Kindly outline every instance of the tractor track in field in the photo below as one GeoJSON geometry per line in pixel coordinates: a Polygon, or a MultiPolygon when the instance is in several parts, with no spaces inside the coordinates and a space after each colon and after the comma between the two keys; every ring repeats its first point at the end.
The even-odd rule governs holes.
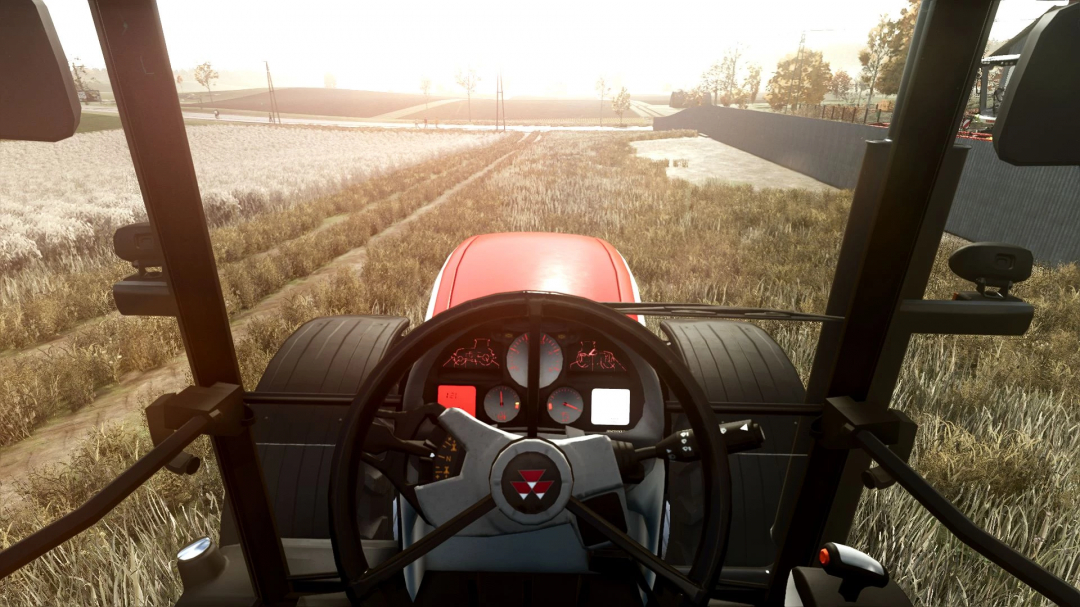
{"type": "MultiPolygon", "coordinates": [[[[254,252],[244,257],[227,262],[217,262],[219,273],[227,265],[258,260],[278,252],[282,247],[299,239],[308,237],[329,229],[339,222],[347,220],[351,216],[370,210],[378,205],[390,203],[404,195],[445,175],[449,170],[431,176],[402,190],[370,202],[358,208],[324,218],[319,225],[308,231],[283,241],[272,247],[263,251],[254,252]]],[[[121,317],[119,311],[113,310],[105,314],[84,320],[46,341],[16,349],[0,351],[0,360],[7,360],[29,356],[48,356],[58,351],[72,347],[87,329],[107,320],[121,317]]],[[[232,321],[241,317],[251,309],[237,312],[232,321]]]]}
{"type": "MultiPolygon", "coordinates": [[[[32,435],[0,450],[0,504],[11,503],[21,499],[12,484],[36,469],[65,462],[88,432],[109,423],[121,421],[142,424],[142,409],[162,393],[177,392],[192,383],[186,355],[179,355],[160,367],[142,372],[129,372],[117,384],[102,390],[93,402],[75,412],[54,419],[35,430],[32,435]]],[[[330,278],[334,272],[345,268],[359,273],[365,264],[369,247],[385,238],[399,233],[409,224],[436,207],[444,203],[465,187],[487,175],[509,157],[517,153],[534,138],[526,136],[507,152],[448,189],[431,201],[369,238],[366,243],[337,257],[302,279],[298,279],[260,301],[257,305],[233,318],[231,324],[234,343],[246,336],[249,323],[255,318],[274,313],[289,297],[307,292],[330,278]]]]}

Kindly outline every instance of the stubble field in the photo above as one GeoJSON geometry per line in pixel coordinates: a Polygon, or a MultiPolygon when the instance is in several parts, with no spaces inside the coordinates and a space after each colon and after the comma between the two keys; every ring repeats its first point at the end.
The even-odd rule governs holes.
{"type": "MultiPolygon", "coordinates": [[[[434,276],[453,247],[473,233],[540,229],[602,236],[621,251],[636,275],[643,300],[702,302],[823,312],[851,194],[755,189],[714,183],[698,186],[668,179],[661,165],[632,156],[628,135],[551,133],[528,140],[484,177],[470,182],[407,228],[370,245],[360,272],[341,271],[309,290],[289,296],[274,313],[254,317],[237,346],[246,385],[253,385],[275,350],[296,327],[314,317],[332,314],[393,313],[421,321],[434,276]]],[[[921,424],[912,464],[977,523],[1074,584],[1080,582],[1080,506],[1080,419],[1075,398],[1080,385],[1080,269],[1070,266],[1041,268],[1015,292],[1037,306],[1035,325],[1024,338],[922,337],[913,341],[893,403],[921,424]]],[[[164,604],[180,592],[171,557],[186,540],[217,530],[222,492],[213,464],[191,478],[161,473],[97,526],[0,584],[0,604],[37,605],[51,600],[88,605],[164,604]]],[[[918,605],[1040,605],[1039,597],[955,540],[898,487],[864,495],[850,543],[887,562],[918,605]]],[[[18,487],[22,505],[0,514],[0,547],[73,507],[148,447],[145,431],[135,422],[93,433],[70,464],[34,474],[18,487]]],[[[818,333],[815,326],[766,326],[806,377],[818,333]]],[[[958,243],[944,239],[927,296],[944,298],[965,285],[948,272],[945,260],[958,243]]]]}

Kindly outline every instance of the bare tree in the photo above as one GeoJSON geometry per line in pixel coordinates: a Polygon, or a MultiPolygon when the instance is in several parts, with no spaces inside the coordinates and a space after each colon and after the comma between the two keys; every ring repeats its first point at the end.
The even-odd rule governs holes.
{"type": "Polygon", "coordinates": [[[430,94],[431,84],[432,84],[430,78],[426,77],[422,77],[420,84],[420,88],[423,94],[425,101],[425,110],[428,109],[429,98],[430,94]]]}
{"type": "Polygon", "coordinates": [[[719,96],[724,80],[724,69],[721,62],[715,62],[703,73],[701,86],[703,89],[712,93],[712,97],[715,103],[719,96]]]}
{"type": "Polygon", "coordinates": [[[195,68],[194,77],[199,84],[207,88],[207,89],[212,101],[212,94],[211,85],[214,80],[218,79],[219,75],[212,67],[209,61],[200,65],[195,68]]]}
{"type": "Polygon", "coordinates": [[[619,123],[621,127],[623,123],[623,115],[625,111],[629,110],[631,105],[630,100],[630,96],[625,85],[618,94],[612,99],[612,109],[619,117],[619,123]]]}
{"type": "Polygon", "coordinates": [[[713,100],[713,104],[728,106],[733,103],[737,103],[741,92],[738,80],[738,62],[741,57],[741,50],[737,45],[725,52],[720,64],[720,74],[719,87],[721,95],[719,99],[714,93],[713,100]]]}
{"type": "Polygon", "coordinates": [[[600,76],[596,81],[595,88],[600,98],[600,124],[602,127],[603,102],[606,96],[610,93],[610,89],[604,77],[600,76]]]}
{"type": "Polygon", "coordinates": [[[465,89],[467,95],[469,120],[471,123],[471,94],[475,91],[480,78],[473,67],[466,70],[459,69],[456,73],[455,80],[458,85],[465,89]]]}

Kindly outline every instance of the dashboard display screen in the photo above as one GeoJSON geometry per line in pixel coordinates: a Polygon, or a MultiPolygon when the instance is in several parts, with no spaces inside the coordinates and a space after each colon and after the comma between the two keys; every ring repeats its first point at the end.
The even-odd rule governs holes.
{"type": "Polygon", "coordinates": [[[598,388],[591,391],[591,411],[590,422],[595,425],[616,426],[625,426],[630,424],[630,389],[614,389],[598,388]]]}
{"type": "Polygon", "coordinates": [[[438,385],[437,402],[441,405],[447,408],[459,408],[475,418],[476,412],[476,387],[469,385],[438,385]]]}

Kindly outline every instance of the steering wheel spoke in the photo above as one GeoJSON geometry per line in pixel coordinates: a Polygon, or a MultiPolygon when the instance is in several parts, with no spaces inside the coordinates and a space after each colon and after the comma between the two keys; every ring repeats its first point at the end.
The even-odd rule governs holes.
{"type": "Polygon", "coordinates": [[[707,591],[637,542],[577,498],[571,498],[565,508],[577,517],[579,521],[594,528],[613,544],[625,552],[636,561],[670,583],[686,595],[692,604],[699,604],[707,595],[707,591]]]}
{"type": "Polygon", "coordinates": [[[436,548],[495,508],[495,502],[490,494],[431,531],[417,542],[375,567],[368,570],[356,580],[349,583],[350,587],[357,596],[366,596],[375,586],[400,572],[409,565],[436,548]]]}

